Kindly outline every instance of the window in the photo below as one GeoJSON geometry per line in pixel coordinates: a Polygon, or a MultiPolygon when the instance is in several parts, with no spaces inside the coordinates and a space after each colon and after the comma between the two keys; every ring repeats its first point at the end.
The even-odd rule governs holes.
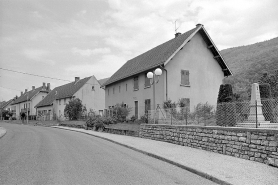
{"type": "Polygon", "coordinates": [[[115,92],[115,88],[113,86],[113,95],[115,92]]]}
{"type": "Polygon", "coordinates": [[[61,98],[59,101],[59,105],[61,105],[61,98]]]}
{"type": "Polygon", "coordinates": [[[127,83],[126,85],[126,92],[127,90],[127,83]]]}
{"type": "Polygon", "coordinates": [[[120,94],[121,87],[120,85],[119,88],[119,92],[120,94]]]}
{"type": "Polygon", "coordinates": [[[189,86],[190,85],[189,80],[189,71],[187,70],[181,70],[181,85],[185,86],[189,86]]]}
{"type": "Polygon", "coordinates": [[[44,99],[44,96],[42,96],[42,99],[44,99]]]}
{"type": "Polygon", "coordinates": [[[64,105],[66,105],[66,99],[64,99],[64,105]]]}
{"type": "Polygon", "coordinates": [[[151,99],[145,99],[145,113],[148,113],[149,110],[151,110],[151,99]]]}
{"type": "Polygon", "coordinates": [[[134,90],[139,90],[138,76],[134,78],[134,90]]]}
{"type": "Polygon", "coordinates": [[[145,75],[145,87],[150,87],[151,85],[150,80],[152,80],[147,77],[147,72],[145,75]]]}
{"type": "Polygon", "coordinates": [[[95,89],[93,85],[92,87],[92,91],[95,91],[95,89]]]}

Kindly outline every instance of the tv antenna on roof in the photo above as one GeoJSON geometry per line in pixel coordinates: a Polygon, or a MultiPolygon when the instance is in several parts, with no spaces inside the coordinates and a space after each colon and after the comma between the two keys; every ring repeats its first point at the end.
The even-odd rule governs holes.
{"type": "Polygon", "coordinates": [[[177,28],[177,23],[178,19],[176,19],[174,23],[175,23],[175,33],[177,33],[177,31],[181,25],[180,24],[177,28]]]}

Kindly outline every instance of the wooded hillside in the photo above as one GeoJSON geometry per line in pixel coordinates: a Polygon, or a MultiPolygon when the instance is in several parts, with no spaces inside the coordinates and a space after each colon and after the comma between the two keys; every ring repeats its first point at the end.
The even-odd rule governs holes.
{"type": "Polygon", "coordinates": [[[245,92],[250,91],[251,85],[252,83],[257,82],[263,73],[274,74],[275,70],[278,70],[278,37],[266,41],[257,43],[250,45],[226,49],[221,51],[221,53],[231,70],[232,70],[233,76],[229,77],[224,80],[224,83],[232,84],[233,88],[233,92],[236,93],[242,94],[245,92]]]}

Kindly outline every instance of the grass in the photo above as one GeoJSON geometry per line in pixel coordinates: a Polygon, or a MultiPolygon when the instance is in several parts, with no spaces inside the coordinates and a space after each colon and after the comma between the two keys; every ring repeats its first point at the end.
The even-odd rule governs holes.
{"type": "MultiPolygon", "coordinates": [[[[61,124],[63,126],[74,127],[78,127],[76,128],[82,127],[85,123],[85,121],[59,121],[61,122],[55,121],[45,121],[33,120],[29,120],[28,123],[28,125],[37,126],[56,126],[59,124],[61,124]]],[[[140,124],[139,123],[135,123],[131,122],[133,123],[121,123],[106,125],[106,127],[118,129],[123,130],[129,130],[139,132],[140,126],[140,124]]],[[[20,120],[6,120],[6,122],[14,124],[22,124],[22,121],[20,120]]],[[[25,119],[23,124],[25,124],[26,126],[27,123],[25,119]]]]}
{"type": "Polygon", "coordinates": [[[125,130],[129,130],[139,132],[140,128],[140,124],[134,123],[119,123],[115,124],[111,124],[106,127],[117,129],[125,130]]]}

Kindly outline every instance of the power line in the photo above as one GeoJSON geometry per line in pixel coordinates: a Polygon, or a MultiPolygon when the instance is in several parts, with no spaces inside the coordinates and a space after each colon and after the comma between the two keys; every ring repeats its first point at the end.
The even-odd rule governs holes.
{"type": "Polygon", "coordinates": [[[40,75],[34,74],[23,72],[13,70],[9,69],[1,68],[0,66],[0,69],[8,71],[22,74],[34,76],[45,78],[47,78],[57,80],[65,81],[72,82],[70,80],[66,80],[57,78],[49,77],[40,75]]]}
{"type": "Polygon", "coordinates": [[[12,90],[17,91],[21,91],[21,90],[9,88],[1,86],[0,87],[2,88],[12,90]]]}
{"type": "MultiPolygon", "coordinates": [[[[1,68],[0,66],[0,69],[8,71],[22,74],[34,76],[39,77],[52,79],[57,80],[71,82],[73,81],[61,79],[52,77],[45,76],[34,74],[24,72],[12,70],[10,69],[1,68]]],[[[86,83],[85,84],[93,85],[97,85],[99,84],[94,84],[86,83]]]]}

